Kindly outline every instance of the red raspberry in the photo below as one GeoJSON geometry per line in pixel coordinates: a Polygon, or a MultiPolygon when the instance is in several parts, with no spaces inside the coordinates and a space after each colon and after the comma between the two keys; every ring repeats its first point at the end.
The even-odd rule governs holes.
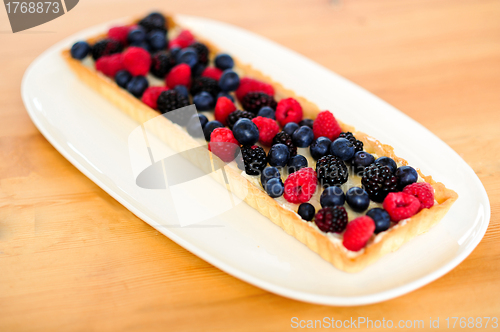
{"type": "Polygon", "coordinates": [[[161,93],[161,92],[169,90],[168,87],[158,86],[151,86],[153,87],[148,87],[143,94],[141,99],[145,104],[154,109],[157,109],[157,102],[158,98],[161,93]]]}
{"type": "Polygon", "coordinates": [[[375,230],[375,225],[374,220],[367,216],[361,216],[349,222],[346,228],[343,239],[343,244],[345,248],[351,251],[358,251],[362,249],[366,244],[374,232],[375,230]]]}
{"type": "Polygon", "coordinates": [[[319,113],[317,117],[313,123],[313,130],[315,139],[322,136],[326,137],[332,141],[338,137],[342,130],[340,126],[331,112],[325,110],[319,113]]]}
{"type": "Polygon", "coordinates": [[[282,127],[286,125],[287,123],[292,122],[299,123],[303,117],[303,113],[301,105],[293,98],[287,98],[279,101],[276,110],[276,118],[282,127]]]}
{"type": "Polygon", "coordinates": [[[114,77],[117,72],[125,68],[123,62],[122,54],[119,53],[100,57],[97,61],[95,65],[97,70],[101,72],[105,75],[110,77],[114,77]]]}
{"type": "Polygon", "coordinates": [[[123,54],[123,62],[126,69],[134,76],[140,75],[145,76],[149,71],[151,64],[151,57],[148,51],[142,48],[138,47],[129,47],[123,54]]]}
{"type": "Polygon", "coordinates": [[[132,27],[128,26],[116,26],[118,27],[113,27],[109,29],[108,33],[108,37],[115,40],[120,42],[125,45],[127,44],[127,38],[128,34],[132,27]]]}
{"type": "Polygon", "coordinates": [[[383,208],[388,212],[390,216],[392,221],[397,222],[409,218],[419,211],[420,206],[420,202],[416,197],[406,193],[402,192],[392,192],[387,195],[383,202],[383,208]]]}
{"type": "Polygon", "coordinates": [[[225,126],[227,125],[226,120],[228,115],[236,110],[236,108],[233,102],[229,99],[225,97],[220,97],[217,101],[215,108],[214,115],[216,120],[220,122],[225,126]]]}
{"type": "Polygon", "coordinates": [[[235,93],[237,97],[240,102],[246,94],[250,92],[263,92],[271,96],[274,96],[275,92],[273,87],[269,84],[247,77],[240,78],[240,84],[238,88],[235,93]]]}
{"type": "Polygon", "coordinates": [[[170,71],[166,77],[166,83],[168,87],[173,88],[178,85],[184,85],[189,88],[191,83],[191,70],[190,66],[184,63],[182,63],[177,65],[170,71]]]}
{"type": "Polygon", "coordinates": [[[414,196],[420,201],[420,206],[419,211],[424,208],[431,208],[434,204],[434,189],[430,184],[425,182],[415,183],[406,186],[403,190],[404,193],[414,196]]]}
{"type": "Polygon", "coordinates": [[[235,139],[231,130],[227,128],[221,127],[222,128],[217,128],[211,133],[209,145],[209,150],[219,157],[223,161],[228,163],[235,159],[236,150],[239,146],[239,142],[235,139]]]}
{"type": "Polygon", "coordinates": [[[201,76],[204,77],[208,77],[214,79],[218,81],[220,78],[222,74],[222,70],[218,69],[220,68],[212,67],[208,67],[204,69],[201,76]]]}
{"type": "Polygon", "coordinates": [[[306,167],[289,175],[284,184],[284,197],[287,201],[295,204],[308,202],[311,198],[316,190],[317,182],[316,172],[310,167],[306,167]]]}
{"type": "Polygon", "coordinates": [[[278,125],[275,120],[265,117],[259,116],[251,120],[258,127],[259,133],[259,142],[264,145],[268,146],[272,146],[273,139],[280,130],[278,125]]]}
{"type": "Polygon", "coordinates": [[[183,48],[187,47],[192,44],[195,40],[193,34],[188,30],[182,30],[177,37],[170,41],[169,46],[170,49],[174,47],[178,47],[183,48]]]}

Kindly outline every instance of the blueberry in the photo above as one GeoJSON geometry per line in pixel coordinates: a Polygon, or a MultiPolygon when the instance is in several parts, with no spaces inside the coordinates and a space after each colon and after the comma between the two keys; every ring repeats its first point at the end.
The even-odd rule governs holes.
{"type": "Polygon", "coordinates": [[[313,205],[309,203],[303,203],[301,204],[300,204],[297,212],[302,218],[303,219],[307,221],[311,221],[314,217],[316,211],[313,205]]]}
{"type": "Polygon", "coordinates": [[[166,49],[168,43],[167,41],[166,32],[161,30],[154,30],[147,34],[147,41],[151,47],[152,50],[155,51],[162,50],[166,49]]]}
{"type": "Polygon", "coordinates": [[[284,191],[284,185],[281,179],[282,178],[273,178],[268,180],[266,184],[265,189],[267,193],[270,197],[275,198],[282,196],[284,191]]]}
{"type": "Polygon", "coordinates": [[[259,116],[269,118],[275,120],[276,120],[275,113],[275,112],[272,108],[268,106],[264,106],[258,111],[257,116],[259,116]]]}
{"type": "Polygon", "coordinates": [[[232,57],[227,54],[218,54],[215,58],[214,60],[215,64],[216,67],[222,70],[230,69],[233,68],[234,64],[234,59],[233,61],[232,57]]]}
{"type": "Polygon", "coordinates": [[[331,144],[331,140],[326,137],[321,136],[323,137],[318,137],[310,146],[310,152],[312,157],[316,160],[317,160],[326,155],[329,153],[329,149],[331,144]]]}
{"type": "Polygon", "coordinates": [[[373,219],[375,223],[375,227],[376,227],[374,232],[377,234],[388,229],[390,226],[390,222],[391,222],[389,213],[385,210],[381,208],[374,208],[369,210],[366,214],[368,216],[373,219]]]}
{"type": "Polygon", "coordinates": [[[387,166],[389,167],[392,173],[393,173],[396,171],[397,167],[397,165],[395,161],[391,158],[383,156],[384,157],[380,157],[374,161],[376,162],[374,163],[378,163],[382,165],[387,166]]]}
{"type": "Polygon", "coordinates": [[[211,133],[217,128],[224,127],[222,123],[218,121],[214,120],[208,122],[203,129],[204,136],[206,141],[209,142],[210,140],[211,133]]]}
{"type": "Polygon", "coordinates": [[[203,129],[206,125],[208,122],[208,120],[206,116],[202,114],[194,114],[191,118],[187,124],[186,128],[188,133],[193,137],[203,137],[203,129]]]}
{"type": "Polygon", "coordinates": [[[189,97],[189,92],[186,86],[182,85],[179,85],[175,86],[174,90],[178,92],[177,93],[186,97],[189,97]]]}
{"type": "Polygon", "coordinates": [[[299,122],[299,126],[307,126],[311,128],[311,129],[313,128],[313,124],[314,120],[310,119],[304,119],[299,122]]]}
{"type": "Polygon", "coordinates": [[[170,49],[170,53],[174,59],[177,59],[177,57],[179,53],[181,50],[181,48],[179,47],[174,47],[170,49]]]}
{"type": "Polygon", "coordinates": [[[193,97],[193,103],[195,104],[198,111],[204,111],[212,109],[214,106],[214,100],[213,96],[209,93],[205,91],[202,91],[193,97]]]}
{"type": "Polygon", "coordinates": [[[298,124],[293,122],[289,122],[283,127],[283,131],[285,131],[288,135],[292,136],[295,131],[296,130],[300,127],[299,126],[298,124]]]}
{"type": "Polygon", "coordinates": [[[184,63],[188,64],[191,68],[195,66],[198,61],[198,56],[197,52],[194,48],[188,47],[183,49],[176,55],[176,59],[177,63],[184,63]]]}
{"type": "Polygon", "coordinates": [[[237,89],[240,83],[240,79],[237,73],[230,69],[226,69],[222,74],[219,80],[219,87],[220,87],[222,91],[233,91],[237,89]]]}
{"type": "Polygon", "coordinates": [[[200,77],[205,69],[206,67],[205,65],[199,62],[197,62],[192,68],[192,77],[200,77]]]}
{"type": "Polygon", "coordinates": [[[362,172],[364,169],[366,167],[373,163],[375,159],[372,155],[364,151],[359,151],[354,154],[354,156],[352,160],[352,164],[357,172],[362,172]]]}
{"type": "Polygon", "coordinates": [[[311,128],[307,126],[302,126],[295,130],[292,136],[292,140],[294,144],[298,147],[303,148],[307,147],[313,142],[314,138],[314,134],[311,128]]]}
{"type": "Polygon", "coordinates": [[[291,157],[287,164],[288,166],[288,173],[290,174],[295,172],[303,168],[308,166],[308,162],[306,158],[302,155],[298,155],[291,157]]]}
{"type": "Polygon", "coordinates": [[[320,199],[320,203],[323,208],[325,207],[332,206],[343,206],[345,202],[345,195],[343,191],[340,187],[335,186],[331,186],[326,188],[325,189],[321,195],[320,199]]]}
{"type": "Polygon", "coordinates": [[[217,99],[221,97],[225,97],[229,99],[234,103],[234,98],[230,93],[226,92],[219,92],[217,96],[217,99]]]}
{"type": "Polygon", "coordinates": [[[144,42],[138,42],[130,43],[129,46],[135,47],[139,47],[144,49],[149,52],[151,52],[151,47],[147,42],[143,41],[144,42]]]}
{"type": "Polygon", "coordinates": [[[369,205],[370,201],[369,197],[367,193],[364,189],[357,187],[352,187],[347,191],[346,196],[346,200],[349,205],[352,209],[353,210],[357,212],[361,212],[367,209],[369,205]]]}
{"type": "Polygon", "coordinates": [[[146,38],[147,36],[146,32],[144,28],[140,26],[139,26],[135,28],[131,30],[130,30],[127,36],[127,41],[131,44],[137,44],[141,43],[146,42],[146,38]]]}
{"type": "Polygon", "coordinates": [[[136,76],[131,79],[127,85],[126,89],[133,95],[138,98],[140,98],[149,85],[148,80],[143,76],[136,76]]]}
{"type": "Polygon", "coordinates": [[[115,80],[118,86],[119,86],[122,88],[126,88],[128,83],[129,83],[132,78],[132,75],[126,70],[119,70],[115,75],[115,80]]]}
{"type": "Polygon", "coordinates": [[[252,145],[257,142],[259,138],[259,134],[258,127],[249,119],[245,118],[241,118],[234,124],[233,129],[233,134],[236,139],[240,144],[245,145],[252,145]]]}
{"type": "Polygon", "coordinates": [[[165,26],[166,20],[164,16],[160,13],[156,12],[152,12],[143,19],[137,23],[149,31],[152,30],[165,30],[165,26]]]}
{"type": "Polygon", "coordinates": [[[87,42],[81,41],[76,43],[71,47],[70,53],[73,58],[80,60],[84,59],[84,58],[90,53],[91,49],[90,45],[87,42]]]}
{"type": "Polygon", "coordinates": [[[345,161],[349,160],[353,157],[355,152],[355,148],[353,144],[348,140],[344,138],[338,138],[331,144],[330,149],[330,153],[336,156],[345,161]]]}
{"type": "MultiPolygon", "coordinates": [[[[288,148],[286,145],[279,143],[281,144],[277,144],[273,145],[269,151],[268,156],[268,161],[271,166],[284,167],[287,163],[290,157],[290,153],[288,148]]],[[[238,122],[240,121],[242,120],[238,120],[238,122]]]]}
{"type": "Polygon", "coordinates": [[[271,166],[266,166],[268,167],[265,167],[261,174],[261,184],[264,189],[265,187],[266,182],[267,184],[267,181],[273,178],[280,178],[280,174],[279,170],[275,167],[271,166]]]}
{"type": "Polygon", "coordinates": [[[410,184],[417,182],[418,178],[418,174],[416,170],[410,166],[401,166],[396,170],[395,174],[398,179],[398,188],[402,190],[404,187],[410,184]]]}

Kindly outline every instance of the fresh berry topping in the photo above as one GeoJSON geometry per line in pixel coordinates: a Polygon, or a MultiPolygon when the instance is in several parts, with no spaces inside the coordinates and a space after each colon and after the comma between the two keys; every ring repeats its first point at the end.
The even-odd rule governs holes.
{"type": "Polygon", "coordinates": [[[405,186],[409,185],[418,181],[418,174],[416,170],[410,166],[401,166],[396,170],[395,174],[397,178],[398,186],[398,187],[401,191],[405,186]]]}
{"type": "Polygon", "coordinates": [[[146,39],[150,47],[152,52],[161,51],[161,50],[165,50],[168,44],[167,37],[165,32],[160,30],[155,30],[148,33],[146,39]]]}
{"type": "Polygon", "coordinates": [[[347,213],[344,207],[340,206],[329,206],[319,210],[316,214],[314,218],[315,223],[321,231],[325,232],[342,233],[346,227],[348,223],[348,218],[347,213]]]}
{"type": "Polygon", "coordinates": [[[284,191],[284,185],[281,178],[273,178],[268,181],[267,182],[265,188],[264,188],[269,196],[273,198],[276,198],[282,196],[284,191]]]}
{"type": "Polygon", "coordinates": [[[266,146],[271,146],[274,138],[280,130],[278,125],[275,120],[259,116],[251,120],[257,126],[259,133],[259,142],[266,146]]]}
{"type": "Polygon", "coordinates": [[[304,119],[299,122],[299,126],[307,126],[311,128],[312,130],[313,126],[314,120],[310,119],[304,119]]]}
{"type": "Polygon", "coordinates": [[[232,101],[234,104],[235,100],[234,98],[230,93],[226,92],[222,92],[222,91],[217,94],[217,99],[221,97],[225,97],[232,101]]]}
{"type": "Polygon", "coordinates": [[[144,28],[147,32],[154,30],[161,30],[166,31],[166,21],[165,17],[161,14],[156,12],[153,12],[148,15],[143,19],[138,22],[138,24],[144,28]]]}
{"type": "Polygon", "coordinates": [[[157,100],[157,106],[159,111],[164,114],[167,113],[166,117],[173,122],[178,124],[182,126],[186,125],[192,115],[188,112],[184,112],[180,111],[172,112],[173,111],[184,107],[189,105],[189,101],[188,98],[180,94],[175,90],[168,90],[160,93],[160,94],[157,100]]]}
{"type": "Polygon", "coordinates": [[[236,122],[232,129],[235,137],[241,145],[252,145],[258,142],[259,138],[259,131],[257,126],[250,119],[242,118],[236,122]]]}
{"type": "Polygon", "coordinates": [[[276,106],[276,102],[273,97],[265,93],[261,92],[248,92],[242,100],[241,103],[244,109],[255,114],[257,114],[260,109],[265,106],[268,106],[275,110],[276,106]]]}
{"type": "Polygon", "coordinates": [[[109,29],[108,34],[108,38],[118,41],[123,44],[125,45],[127,42],[127,37],[129,32],[131,28],[130,26],[116,26],[118,27],[113,27],[109,29]]]}
{"type": "Polygon", "coordinates": [[[173,88],[178,85],[183,85],[189,87],[191,83],[191,68],[186,64],[179,64],[174,67],[171,70],[168,74],[166,78],[166,83],[168,87],[173,88]]]}
{"type": "Polygon", "coordinates": [[[202,43],[198,42],[195,42],[189,46],[196,50],[198,57],[198,62],[206,66],[209,60],[209,51],[206,45],[202,43]]]}
{"type": "Polygon", "coordinates": [[[103,56],[98,59],[95,64],[96,70],[101,72],[105,75],[111,77],[115,76],[117,72],[124,69],[124,65],[122,59],[122,54],[113,54],[111,55],[103,56]]]}
{"type": "Polygon", "coordinates": [[[351,132],[342,132],[339,134],[339,138],[344,138],[348,140],[354,145],[355,149],[356,152],[363,151],[363,142],[357,140],[351,132]]]}
{"type": "Polygon", "coordinates": [[[231,162],[235,157],[235,153],[239,145],[233,135],[232,131],[227,128],[216,128],[211,134],[209,146],[209,150],[219,157],[219,158],[225,162],[231,162]]]}
{"type": "Polygon", "coordinates": [[[222,70],[219,69],[215,67],[206,67],[202,73],[201,76],[213,79],[217,81],[219,81],[220,78],[222,74],[222,70]]]}
{"type": "Polygon", "coordinates": [[[395,173],[397,169],[397,165],[395,161],[391,158],[384,156],[382,156],[375,160],[375,163],[380,163],[378,164],[384,165],[389,167],[392,173],[395,173]]]}
{"type": "Polygon", "coordinates": [[[192,77],[195,78],[201,77],[204,70],[205,70],[206,66],[198,62],[192,68],[192,77]]]}
{"type": "Polygon", "coordinates": [[[211,134],[216,128],[225,127],[219,121],[215,120],[208,122],[203,129],[204,136],[206,141],[209,142],[210,140],[211,134]]]}
{"type": "Polygon", "coordinates": [[[265,106],[261,108],[257,114],[257,116],[260,116],[268,118],[275,120],[276,120],[275,113],[275,112],[271,107],[265,106]]]}
{"type": "Polygon", "coordinates": [[[154,76],[158,78],[163,79],[176,64],[175,57],[169,52],[157,52],[152,58],[151,66],[150,71],[154,76]]]}
{"type": "Polygon", "coordinates": [[[127,85],[126,89],[133,95],[138,98],[140,98],[149,85],[148,80],[143,76],[134,76],[127,85]]]}
{"type": "Polygon", "coordinates": [[[215,57],[214,62],[216,67],[222,70],[230,69],[234,67],[234,61],[230,55],[221,53],[223,54],[219,54],[215,57]]]}
{"type": "Polygon", "coordinates": [[[361,212],[367,209],[370,203],[370,199],[367,193],[364,189],[357,187],[352,187],[347,191],[346,196],[346,200],[348,204],[352,209],[353,210],[357,212],[361,212]]]}
{"type": "MultiPolygon", "coordinates": [[[[311,167],[307,167],[300,170],[289,175],[284,184],[285,191],[284,192],[284,197],[288,202],[297,204],[300,203],[305,203],[309,201],[313,195],[316,189],[317,183],[316,173],[311,167]]],[[[280,146],[278,145],[274,145],[273,147],[280,146]]]]}
{"type": "Polygon", "coordinates": [[[187,131],[191,136],[196,138],[200,138],[204,136],[203,132],[203,128],[205,127],[208,122],[208,120],[206,116],[202,114],[195,114],[193,115],[192,115],[186,126],[187,131]]]}
{"type": "Polygon", "coordinates": [[[255,118],[255,116],[253,113],[245,111],[240,110],[236,110],[235,112],[230,113],[226,119],[227,125],[232,129],[234,125],[238,120],[242,118],[251,119],[255,118]]]}
{"type": "Polygon", "coordinates": [[[268,153],[268,161],[271,166],[282,167],[283,167],[287,164],[289,159],[290,159],[290,154],[289,149],[286,145],[282,144],[274,144],[271,148],[268,153]]]}
{"type": "Polygon", "coordinates": [[[293,98],[287,98],[279,101],[279,102],[276,108],[276,118],[282,127],[286,125],[287,123],[292,122],[299,123],[303,117],[303,113],[301,105],[293,98]]]}
{"type": "Polygon", "coordinates": [[[326,188],[325,189],[322,193],[320,199],[320,203],[323,208],[325,207],[332,206],[343,206],[345,202],[345,195],[341,187],[335,186],[331,186],[326,188]]]}
{"type": "Polygon", "coordinates": [[[103,56],[109,55],[122,52],[123,48],[123,45],[119,42],[115,40],[111,39],[106,39],[99,41],[92,46],[92,56],[94,60],[96,60],[103,56]]]}
{"type": "Polygon", "coordinates": [[[196,106],[197,110],[201,111],[205,111],[210,110],[214,108],[215,102],[214,97],[209,93],[205,91],[203,91],[193,96],[193,102],[196,106]]]}
{"type": "Polygon", "coordinates": [[[363,172],[365,168],[366,167],[373,163],[374,163],[375,159],[372,155],[367,152],[363,151],[359,151],[354,154],[354,156],[352,160],[352,165],[354,166],[354,170],[357,172],[363,172]]]}
{"type": "Polygon", "coordinates": [[[228,92],[233,91],[237,89],[240,83],[240,81],[239,77],[237,73],[230,69],[226,69],[222,74],[219,80],[219,87],[220,87],[222,91],[228,92]]]}
{"type": "Polygon", "coordinates": [[[388,166],[384,166],[378,163],[374,163],[365,168],[363,174],[361,182],[364,188],[367,192],[371,200],[377,202],[381,202],[384,200],[388,193],[397,191],[397,178],[393,175],[388,166]]]}
{"type": "Polygon", "coordinates": [[[275,167],[271,166],[266,166],[262,171],[260,179],[261,179],[261,184],[265,189],[265,183],[266,185],[267,181],[273,178],[280,178],[280,174],[279,170],[275,167]]]}
{"type": "Polygon", "coordinates": [[[314,136],[313,131],[310,127],[306,126],[301,126],[293,133],[292,138],[293,143],[298,147],[302,148],[306,148],[310,146],[314,139],[314,136]]]}
{"type": "Polygon", "coordinates": [[[223,125],[227,125],[226,118],[227,120],[228,115],[235,111],[237,109],[236,108],[233,102],[229,99],[225,97],[217,98],[217,102],[215,108],[214,115],[216,120],[220,121],[223,125]]]}
{"type": "Polygon", "coordinates": [[[318,179],[320,184],[324,187],[340,185],[347,182],[349,173],[346,164],[342,160],[335,156],[331,155],[326,155],[318,160],[316,166],[316,171],[318,175],[318,179]]]}
{"type": "Polygon", "coordinates": [[[177,93],[186,97],[187,99],[189,96],[189,92],[185,85],[178,85],[173,89],[178,92],[177,93]]]}
{"type": "Polygon", "coordinates": [[[389,229],[391,221],[390,216],[387,211],[381,208],[374,208],[369,210],[369,211],[365,214],[371,218],[372,218],[375,223],[375,229],[374,233],[377,234],[388,229],[389,229]]]}
{"type": "Polygon", "coordinates": [[[175,47],[184,48],[185,48],[192,44],[195,40],[194,41],[194,37],[192,34],[189,30],[182,30],[176,38],[171,41],[170,40],[169,47],[170,49],[175,47]]]}
{"type": "Polygon", "coordinates": [[[272,145],[273,144],[283,144],[287,146],[289,150],[290,154],[290,157],[297,155],[297,148],[293,143],[291,136],[284,131],[280,131],[282,132],[277,133],[273,139],[272,145]]]}
{"type": "Polygon", "coordinates": [[[149,71],[151,64],[151,56],[147,51],[142,48],[138,47],[129,47],[123,54],[123,63],[125,68],[134,76],[139,76],[137,75],[145,76],[149,71]]]}
{"type": "Polygon", "coordinates": [[[147,34],[145,29],[143,27],[139,26],[134,26],[136,27],[133,27],[129,30],[127,38],[127,42],[131,45],[136,46],[143,44],[147,44],[146,41],[147,34]]]}
{"type": "Polygon", "coordinates": [[[71,56],[75,59],[81,60],[85,58],[91,52],[91,48],[89,44],[88,43],[83,41],[80,41],[72,45],[70,52],[71,56]]]}
{"type": "Polygon", "coordinates": [[[289,122],[283,127],[283,131],[285,131],[288,135],[292,136],[295,131],[296,130],[300,127],[297,123],[293,122],[289,122]]]}
{"type": "Polygon", "coordinates": [[[330,153],[336,156],[345,161],[349,160],[353,157],[355,152],[355,148],[353,144],[348,140],[340,137],[335,140],[332,143],[330,147],[330,153]]]}
{"type": "Polygon", "coordinates": [[[332,141],[336,139],[342,131],[337,121],[331,112],[325,110],[319,113],[316,119],[313,124],[314,137],[317,138],[322,136],[326,137],[332,141]]]}
{"type": "Polygon", "coordinates": [[[188,64],[192,69],[198,62],[198,57],[197,53],[195,49],[190,47],[188,47],[183,49],[176,55],[176,59],[177,63],[184,63],[188,64]]]}
{"type": "Polygon", "coordinates": [[[430,184],[425,182],[415,183],[406,186],[403,190],[403,192],[414,196],[420,201],[420,210],[424,208],[431,208],[434,204],[434,189],[430,184]]]}
{"type": "Polygon", "coordinates": [[[262,147],[254,145],[252,146],[243,146],[241,149],[241,153],[243,157],[245,168],[245,172],[249,175],[259,175],[266,166],[267,165],[266,154],[262,147]]]}
{"type": "Polygon", "coordinates": [[[362,216],[357,218],[353,220],[347,225],[343,240],[343,244],[345,248],[351,251],[358,251],[362,249],[366,245],[368,241],[371,237],[374,232],[375,228],[375,223],[371,218],[366,216],[362,216]]]}
{"type": "Polygon", "coordinates": [[[115,75],[115,81],[119,87],[120,86],[122,88],[126,88],[128,83],[129,83],[133,76],[127,71],[125,70],[119,70],[115,75]]]}
{"type": "Polygon", "coordinates": [[[238,100],[242,101],[245,96],[250,92],[262,92],[270,96],[274,96],[274,88],[269,84],[247,77],[240,78],[240,84],[236,92],[236,96],[238,100]]]}
{"type": "Polygon", "coordinates": [[[303,219],[307,221],[311,221],[314,217],[315,213],[315,209],[313,205],[309,203],[303,203],[301,204],[300,204],[298,209],[297,212],[301,217],[303,219]]]}
{"type": "Polygon", "coordinates": [[[306,158],[302,155],[297,155],[295,156],[290,158],[290,159],[287,164],[287,169],[289,174],[293,173],[299,170],[308,166],[308,162],[306,158]]]}
{"type": "Polygon", "coordinates": [[[145,104],[154,109],[157,109],[157,101],[159,96],[163,91],[167,91],[168,89],[167,87],[153,86],[155,87],[151,87],[147,88],[143,94],[141,99],[145,104]]]}
{"type": "Polygon", "coordinates": [[[215,98],[216,98],[217,94],[221,91],[217,81],[211,78],[207,77],[199,77],[194,79],[191,86],[191,90],[190,90],[192,95],[195,95],[203,91],[205,91],[209,93],[215,98]]]}
{"type": "Polygon", "coordinates": [[[420,202],[415,196],[402,192],[394,192],[388,194],[383,203],[383,208],[388,212],[390,216],[392,221],[397,222],[409,218],[419,211],[420,207],[420,202]]]}
{"type": "Polygon", "coordinates": [[[310,152],[312,157],[316,160],[317,160],[326,155],[329,153],[331,142],[328,138],[324,137],[320,137],[313,141],[313,142],[310,146],[310,152]]]}

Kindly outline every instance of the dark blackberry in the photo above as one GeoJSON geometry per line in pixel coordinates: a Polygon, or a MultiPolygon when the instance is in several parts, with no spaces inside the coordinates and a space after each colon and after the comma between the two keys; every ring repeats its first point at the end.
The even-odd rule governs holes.
{"type": "Polygon", "coordinates": [[[351,132],[341,132],[339,135],[340,138],[344,138],[349,140],[354,146],[355,148],[355,152],[362,151],[363,151],[363,142],[357,140],[351,132]]]}
{"type": "Polygon", "coordinates": [[[245,172],[249,175],[260,175],[262,171],[267,165],[267,161],[266,154],[262,147],[257,146],[242,146],[241,151],[243,157],[245,168],[245,172]]]}
{"type": "MultiPolygon", "coordinates": [[[[189,105],[189,99],[185,96],[180,94],[175,90],[169,90],[167,91],[163,91],[158,98],[157,103],[158,108],[160,112],[164,114],[172,111],[189,105]]],[[[170,114],[166,117],[173,122],[185,127],[191,116],[190,112],[175,112],[175,114],[170,114]]]]}
{"type": "Polygon", "coordinates": [[[114,54],[115,53],[119,53],[123,51],[123,46],[120,42],[113,39],[104,39],[95,43],[92,47],[92,56],[94,60],[96,60],[103,56],[108,55],[114,54]]]}
{"type": "Polygon", "coordinates": [[[197,51],[198,57],[198,62],[206,66],[209,61],[209,51],[206,45],[202,43],[198,42],[196,42],[194,43],[189,46],[193,48],[197,51]]]}
{"type": "Polygon", "coordinates": [[[348,221],[348,216],[346,211],[344,207],[340,206],[330,206],[325,208],[320,209],[316,214],[314,218],[315,223],[321,231],[326,232],[342,233],[345,229],[347,225],[348,221]]]}
{"type": "Polygon", "coordinates": [[[287,146],[290,152],[290,157],[296,156],[297,154],[297,147],[293,144],[291,136],[286,133],[287,132],[282,131],[277,134],[276,135],[273,139],[272,145],[281,143],[287,146]]]}
{"type": "Polygon", "coordinates": [[[221,90],[216,80],[208,77],[197,77],[192,82],[190,91],[193,96],[203,91],[205,91],[209,93],[216,99],[218,94],[221,90]]]}
{"type": "Polygon", "coordinates": [[[361,183],[368,194],[371,200],[378,202],[383,202],[388,193],[397,191],[397,178],[391,171],[389,167],[378,163],[374,163],[366,167],[363,173],[362,179],[361,183]]]}
{"type": "Polygon", "coordinates": [[[320,184],[325,188],[329,186],[340,185],[347,182],[349,173],[346,164],[339,158],[333,155],[328,155],[321,158],[317,161],[316,168],[317,176],[320,184]]]}
{"type": "Polygon", "coordinates": [[[265,93],[261,92],[248,92],[243,98],[241,102],[243,108],[247,111],[257,114],[260,109],[265,106],[270,106],[273,110],[277,110],[276,109],[277,104],[273,97],[265,93]]]}
{"type": "Polygon", "coordinates": [[[255,118],[255,114],[245,111],[239,110],[237,110],[229,114],[226,120],[228,127],[232,129],[232,128],[237,121],[241,118],[246,118],[251,119],[255,118]]]}
{"type": "Polygon", "coordinates": [[[142,26],[147,32],[153,31],[154,30],[158,30],[167,31],[166,24],[166,20],[164,16],[162,14],[158,13],[152,13],[147,16],[138,22],[138,25],[142,26]]]}
{"type": "Polygon", "coordinates": [[[150,71],[154,76],[161,79],[165,78],[165,77],[176,64],[175,57],[169,52],[162,51],[155,54],[152,58],[151,66],[150,71]]]}

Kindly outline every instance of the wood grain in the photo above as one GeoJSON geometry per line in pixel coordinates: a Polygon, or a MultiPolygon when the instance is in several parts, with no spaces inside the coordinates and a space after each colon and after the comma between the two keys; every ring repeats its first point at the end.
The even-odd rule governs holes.
{"type": "Polygon", "coordinates": [[[0,305],[0,331],[56,330],[77,331],[162,330],[273,331],[290,329],[290,318],[321,319],[326,316],[344,319],[361,316],[376,319],[409,320],[452,317],[500,316],[500,246],[500,158],[500,12],[500,1],[449,0],[435,1],[386,0],[330,1],[319,0],[247,1],[108,1],[86,0],[69,13],[53,21],[25,32],[11,34],[5,11],[0,10],[0,94],[0,305]],[[25,68],[43,51],[56,42],[84,28],[113,19],[143,12],[149,8],[208,17],[227,22],[260,34],[298,52],[366,88],[424,125],[458,152],[479,176],[489,194],[492,210],[490,226],[482,242],[462,264],[440,279],[410,294],[378,304],[349,308],[339,308],[306,304],[274,295],[233,278],[186,251],[138,219],[79,172],[44,139],[31,122],[21,101],[20,84],[25,68]]]}

